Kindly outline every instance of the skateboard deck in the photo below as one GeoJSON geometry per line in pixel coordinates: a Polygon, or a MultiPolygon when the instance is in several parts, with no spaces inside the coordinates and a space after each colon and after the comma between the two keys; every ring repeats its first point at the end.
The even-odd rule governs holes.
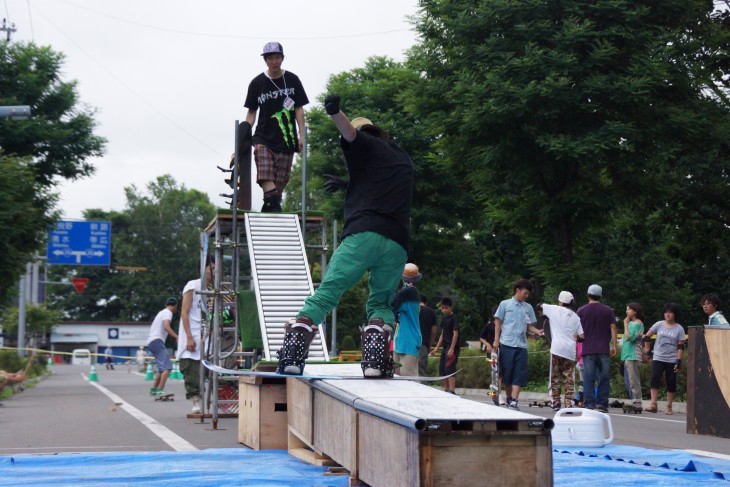
{"type": "Polygon", "coordinates": [[[373,378],[369,378],[361,376],[351,375],[324,374],[302,375],[294,375],[280,374],[276,372],[259,372],[247,370],[241,370],[229,369],[215,365],[203,359],[202,363],[204,367],[216,373],[240,376],[248,376],[274,378],[291,378],[314,379],[337,380],[406,380],[424,382],[432,382],[444,380],[457,374],[461,369],[449,375],[434,377],[410,376],[395,376],[388,378],[383,378],[377,377],[373,378]]]}
{"type": "Polygon", "coordinates": [[[499,376],[499,355],[498,351],[493,349],[491,353],[490,359],[491,371],[491,383],[488,392],[488,394],[492,399],[495,405],[499,406],[500,399],[499,376]]]}
{"type": "Polygon", "coordinates": [[[160,396],[155,396],[155,401],[174,401],[174,395],[175,394],[172,393],[168,394],[160,396]]]}

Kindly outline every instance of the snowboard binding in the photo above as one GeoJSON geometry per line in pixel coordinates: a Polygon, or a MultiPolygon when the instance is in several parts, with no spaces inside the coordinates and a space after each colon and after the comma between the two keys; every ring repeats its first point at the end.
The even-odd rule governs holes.
{"type": "Polygon", "coordinates": [[[317,332],[317,328],[313,323],[311,319],[305,316],[300,316],[286,324],[284,341],[282,347],[277,353],[279,363],[277,369],[277,373],[289,375],[302,375],[306,359],[308,355],[310,345],[317,332]]]}
{"type": "Polygon", "coordinates": [[[365,327],[361,328],[362,356],[362,361],[361,365],[363,372],[365,378],[390,378],[394,376],[395,365],[390,350],[390,345],[392,338],[392,328],[379,318],[372,318],[365,327]]]}

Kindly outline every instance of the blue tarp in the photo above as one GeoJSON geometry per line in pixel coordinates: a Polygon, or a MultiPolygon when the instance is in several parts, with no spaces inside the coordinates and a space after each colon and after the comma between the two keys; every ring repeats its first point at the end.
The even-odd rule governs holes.
{"type": "MultiPolygon", "coordinates": [[[[288,455],[286,451],[255,451],[242,448],[229,449],[214,449],[191,452],[100,453],[0,456],[0,486],[26,486],[35,485],[62,486],[176,486],[185,485],[208,486],[348,486],[349,476],[327,476],[325,467],[312,466],[288,455]]],[[[555,448],[553,456],[555,486],[595,485],[616,487],[629,486],[673,487],[716,486],[730,487],[730,461],[700,457],[679,450],[652,450],[628,446],[610,445],[603,448],[555,448]]]]}

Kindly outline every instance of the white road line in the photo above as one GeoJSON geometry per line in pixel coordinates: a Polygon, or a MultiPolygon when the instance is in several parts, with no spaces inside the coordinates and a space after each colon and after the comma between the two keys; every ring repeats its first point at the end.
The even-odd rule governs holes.
{"type": "MultiPolygon", "coordinates": [[[[123,409],[140,422],[172,448],[177,451],[197,451],[198,449],[193,445],[163,425],[158,422],[153,418],[130,404],[117,395],[95,382],[88,382],[95,387],[112,400],[114,403],[121,404],[119,407],[123,409]]],[[[82,373],[82,377],[88,381],[88,377],[82,373]]]]}
{"type": "Polygon", "coordinates": [[[666,419],[650,417],[646,415],[628,414],[623,414],[609,413],[609,416],[624,418],[629,419],[645,420],[654,421],[671,422],[685,424],[687,421],[680,420],[666,419]]]}
{"type": "Polygon", "coordinates": [[[683,451],[700,456],[702,456],[726,460],[730,460],[730,455],[722,454],[713,452],[698,450],[694,450],[688,449],[683,451]]]}

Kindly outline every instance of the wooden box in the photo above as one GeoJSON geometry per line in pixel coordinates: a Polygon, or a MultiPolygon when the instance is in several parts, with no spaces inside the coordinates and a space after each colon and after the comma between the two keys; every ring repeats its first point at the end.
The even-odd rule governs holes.
{"type": "Polygon", "coordinates": [[[687,410],[686,433],[691,434],[711,435],[730,439],[730,374],[730,356],[727,352],[730,348],[730,329],[693,327],[689,331],[689,338],[688,342],[689,354],[687,365],[687,410]]]}
{"type": "Polygon", "coordinates": [[[290,448],[305,445],[318,454],[328,456],[348,470],[352,478],[372,486],[401,486],[480,485],[552,486],[552,449],[550,431],[546,430],[542,418],[459,398],[422,384],[407,382],[360,380],[332,381],[311,381],[291,379],[287,384],[290,448]]]}
{"type": "Polygon", "coordinates": [[[287,449],[287,404],[286,379],[254,377],[239,377],[238,442],[246,445],[255,450],[287,449]]]}

